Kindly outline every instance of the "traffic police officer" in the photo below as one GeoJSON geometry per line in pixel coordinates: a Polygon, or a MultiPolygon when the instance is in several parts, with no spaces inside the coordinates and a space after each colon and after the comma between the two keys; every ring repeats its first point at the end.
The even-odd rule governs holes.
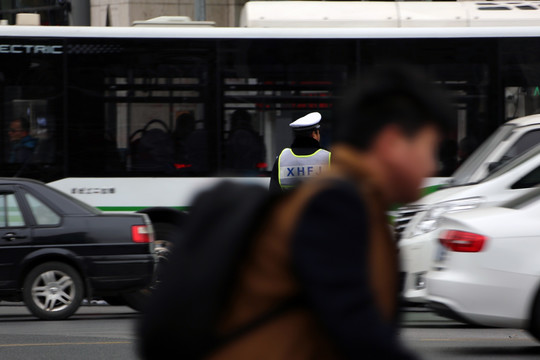
{"type": "Polygon", "coordinates": [[[285,148],[277,158],[272,170],[270,185],[270,192],[276,192],[291,189],[298,185],[305,178],[318,175],[329,167],[331,154],[320,147],[320,122],[322,117],[320,113],[316,112],[312,112],[288,125],[294,130],[295,138],[290,148],[285,148]]]}

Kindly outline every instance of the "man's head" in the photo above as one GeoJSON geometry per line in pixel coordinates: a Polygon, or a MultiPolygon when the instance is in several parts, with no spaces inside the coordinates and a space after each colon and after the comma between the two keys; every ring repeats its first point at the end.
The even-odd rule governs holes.
{"type": "Polygon", "coordinates": [[[312,138],[320,142],[321,137],[319,128],[314,129],[299,131],[294,131],[294,133],[295,137],[299,137],[312,138]]]}
{"type": "Polygon", "coordinates": [[[28,135],[29,133],[30,128],[28,120],[24,118],[17,118],[11,122],[8,132],[9,139],[11,142],[15,142],[19,141],[28,135]]]}
{"type": "Polygon", "coordinates": [[[447,129],[452,118],[449,104],[439,89],[416,72],[399,68],[373,70],[362,78],[359,86],[344,100],[339,109],[334,137],[334,144],[345,144],[354,148],[363,155],[373,160],[384,177],[388,197],[393,201],[407,202],[415,200],[419,195],[423,178],[434,175],[437,167],[437,150],[441,132],[447,129]]]}
{"type": "Polygon", "coordinates": [[[320,133],[320,122],[322,118],[321,114],[317,112],[312,112],[296,120],[289,125],[293,131],[295,137],[313,138],[319,142],[321,138],[320,133]]]}

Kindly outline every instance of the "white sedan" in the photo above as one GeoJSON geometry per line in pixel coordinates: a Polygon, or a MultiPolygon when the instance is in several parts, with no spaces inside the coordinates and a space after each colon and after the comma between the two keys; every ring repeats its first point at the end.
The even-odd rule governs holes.
{"type": "Polygon", "coordinates": [[[540,187],[514,200],[497,207],[477,209],[461,213],[449,214],[443,218],[440,226],[438,250],[435,255],[434,268],[427,274],[427,299],[430,304],[439,314],[469,322],[489,326],[519,328],[527,330],[540,341],[540,187]]]}

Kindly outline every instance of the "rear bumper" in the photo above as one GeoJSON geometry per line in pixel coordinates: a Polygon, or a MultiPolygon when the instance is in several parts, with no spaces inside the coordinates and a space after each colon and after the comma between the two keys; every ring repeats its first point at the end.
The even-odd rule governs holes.
{"type": "Polygon", "coordinates": [[[448,306],[439,302],[431,301],[426,304],[426,306],[434,311],[437,315],[461,322],[474,325],[478,325],[469,319],[456,312],[448,306]]]}
{"type": "Polygon", "coordinates": [[[157,257],[152,254],[141,254],[139,255],[124,255],[98,256],[86,257],[87,267],[87,280],[95,295],[103,294],[120,293],[140,289],[149,285],[153,278],[157,261],[157,257]]]}
{"type": "Polygon", "coordinates": [[[410,302],[417,302],[421,303],[426,302],[426,298],[427,294],[426,289],[425,277],[432,266],[435,248],[434,246],[433,233],[429,233],[410,238],[404,238],[398,243],[400,254],[401,269],[402,275],[402,290],[401,294],[404,300],[410,302]],[[418,281],[423,279],[425,281],[418,281]]]}
{"type": "Polygon", "coordinates": [[[428,289],[427,299],[431,307],[443,316],[466,322],[487,326],[518,328],[525,328],[529,321],[531,302],[537,288],[537,278],[533,276],[498,271],[477,267],[475,271],[466,270],[443,270],[430,272],[427,279],[428,289]]]}

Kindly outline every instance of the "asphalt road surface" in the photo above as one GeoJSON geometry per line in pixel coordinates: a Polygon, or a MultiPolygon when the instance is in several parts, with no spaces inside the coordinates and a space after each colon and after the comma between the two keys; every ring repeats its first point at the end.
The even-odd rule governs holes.
{"type": "MultiPolygon", "coordinates": [[[[0,360],[23,359],[27,360],[40,359],[75,359],[79,360],[94,359],[137,359],[134,328],[139,315],[129,308],[112,306],[82,306],[78,312],[68,320],[51,322],[37,320],[20,304],[0,302],[0,360]]],[[[540,359],[540,343],[535,341],[522,330],[482,328],[465,325],[445,319],[424,311],[413,311],[404,313],[401,335],[405,344],[426,360],[453,359],[540,359]]]]}
{"type": "Polygon", "coordinates": [[[486,359],[540,359],[540,342],[536,341],[523,330],[474,327],[443,318],[428,312],[420,311],[404,312],[402,324],[401,335],[405,344],[423,359],[428,360],[486,359]]]}
{"type": "Polygon", "coordinates": [[[7,304],[0,301],[0,359],[4,360],[71,359],[83,360],[92,359],[137,359],[135,343],[134,327],[138,314],[128,307],[106,306],[82,306],[76,314],[67,320],[63,321],[41,321],[32,316],[26,308],[18,304],[7,304]]]}

